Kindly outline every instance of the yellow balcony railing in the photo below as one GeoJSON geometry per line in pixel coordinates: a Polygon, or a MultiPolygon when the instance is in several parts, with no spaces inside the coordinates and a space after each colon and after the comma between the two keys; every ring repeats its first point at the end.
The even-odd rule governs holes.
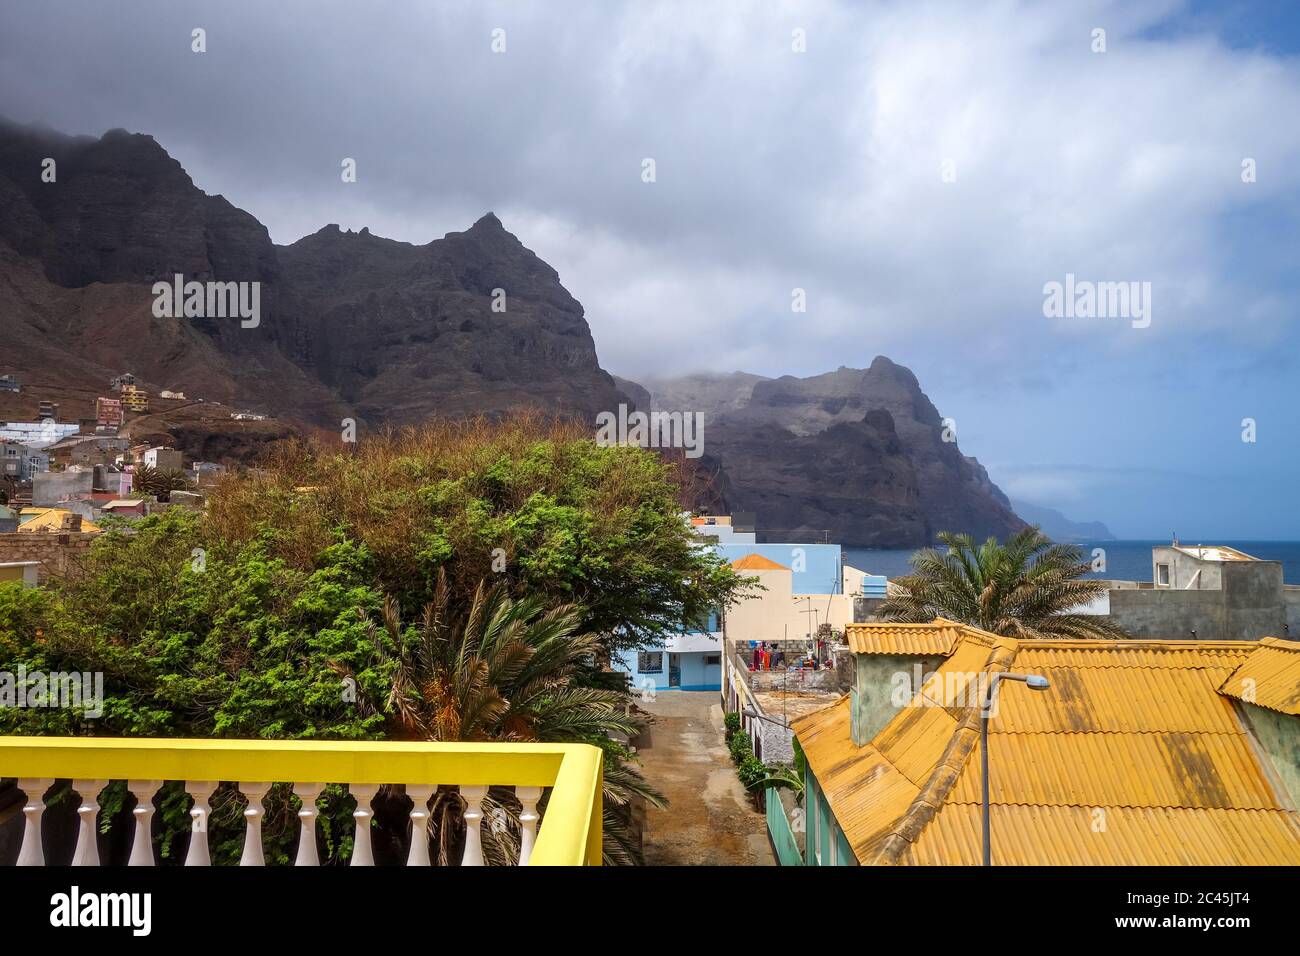
{"type": "MultiPolygon", "coordinates": [[[[403,785],[413,801],[412,833],[421,833],[429,818],[428,801],[440,786],[458,786],[467,827],[463,865],[482,865],[482,803],[490,787],[513,787],[520,802],[520,862],[530,865],[600,865],[602,836],[602,754],[595,746],[578,744],[376,742],[28,737],[0,736],[0,777],[16,777],[25,797],[25,825],[18,865],[45,864],[41,835],[44,795],[56,779],[69,779],[82,800],[74,865],[96,865],[97,796],[110,780],[125,780],[136,801],[134,842],[129,866],[154,864],[150,832],[154,796],[165,781],[183,781],[194,802],[187,865],[207,865],[207,802],[219,782],[230,781],[248,798],[242,865],[262,865],[262,800],[272,783],[292,783],[303,804],[297,865],[317,865],[315,836],[316,800],[326,784],[346,784],[357,802],[352,866],[373,865],[370,841],[371,803],[380,785],[403,785]],[[537,806],[546,788],[551,792],[539,827],[537,806]]],[[[408,865],[429,864],[427,840],[412,839],[408,865]]]]}

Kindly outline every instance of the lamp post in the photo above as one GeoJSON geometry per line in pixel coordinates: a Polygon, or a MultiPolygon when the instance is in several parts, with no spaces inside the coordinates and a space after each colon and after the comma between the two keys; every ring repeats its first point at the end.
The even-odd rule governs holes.
{"type": "Polygon", "coordinates": [[[1050,685],[1047,678],[1037,675],[1028,675],[1003,672],[991,674],[987,694],[981,704],[981,751],[982,773],[982,832],[983,866],[991,866],[990,801],[988,728],[995,694],[1001,680],[1011,680],[1024,683],[1031,689],[1037,691],[1046,691],[1050,685]]]}

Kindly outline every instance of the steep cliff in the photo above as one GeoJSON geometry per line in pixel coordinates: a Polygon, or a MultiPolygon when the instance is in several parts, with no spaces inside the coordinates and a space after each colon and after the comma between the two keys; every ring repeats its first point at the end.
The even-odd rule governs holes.
{"type": "Polygon", "coordinates": [[[823,537],[860,546],[909,547],[931,543],[937,531],[948,530],[1003,537],[1024,525],[976,459],[962,455],[955,440],[946,440],[942,419],[910,370],[880,356],[866,369],[845,368],[809,378],[785,377],[770,379],[745,373],[644,381],[655,409],[701,411],[705,414],[704,449],[718,458],[728,478],[728,505],[734,510],[756,511],[760,530],[775,536],[823,537]]]}
{"type": "Polygon", "coordinates": [[[0,362],[34,384],[102,390],[111,374],[131,370],[148,386],[179,388],[215,401],[251,406],[291,420],[337,428],[343,416],[371,425],[411,422],[432,415],[501,414],[527,405],[592,421],[597,411],[615,408],[623,397],[599,363],[582,307],[560,284],[559,276],[488,213],[469,229],[417,246],[329,226],[286,247],[274,246],[261,222],[218,196],[207,196],[152,137],[115,130],[95,139],[0,123],[0,335],[16,346],[0,362]],[[259,283],[260,315],[255,328],[235,318],[159,318],[153,315],[153,283],[179,274],[186,280],[259,283]],[[47,157],[54,160],[54,182],[42,181],[47,157]]]}

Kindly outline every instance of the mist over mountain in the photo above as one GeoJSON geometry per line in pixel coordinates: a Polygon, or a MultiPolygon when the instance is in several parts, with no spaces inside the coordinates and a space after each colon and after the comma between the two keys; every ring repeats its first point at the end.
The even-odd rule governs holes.
{"type": "MultiPolygon", "coordinates": [[[[944,436],[943,421],[911,372],[881,355],[866,369],[841,368],[819,376],[693,375],[639,383],[613,377],[601,368],[583,307],[561,284],[560,277],[489,212],[467,229],[418,246],[329,225],[287,246],[275,245],[259,220],[220,197],[207,195],[153,137],[114,129],[96,139],[0,122],[0,334],[6,344],[0,370],[18,373],[26,385],[22,400],[6,395],[0,415],[21,418],[21,408],[47,396],[86,409],[112,376],[131,370],[146,388],[184,390],[189,397],[267,412],[289,425],[335,429],[347,417],[364,426],[411,423],[433,416],[497,415],[528,407],[593,422],[597,413],[623,405],[705,413],[705,457],[698,464],[702,506],[757,512],[760,528],[773,536],[829,538],[850,544],[905,547],[930,543],[940,529],[1004,536],[1023,525],[983,467],[944,436]],[[153,283],[185,281],[260,283],[260,316],[255,328],[236,319],[155,317],[153,283]]],[[[250,457],[237,438],[163,416],[149,424],[198,449],[224,448],[235,459],[250,457]]],[[[249,440],[284,436],[280,427],[249,440]]]]}
{"type": "Polygon", "coordinates": [[[1016,513],[1029,523],[1039,526],[1040,530],[1055,541],[1064,542],[1114,540],[1114,536],[1102,521],[1072,521],[1058,510],[1021,501],[1013,500],[1012,504],[1016,513]]]}

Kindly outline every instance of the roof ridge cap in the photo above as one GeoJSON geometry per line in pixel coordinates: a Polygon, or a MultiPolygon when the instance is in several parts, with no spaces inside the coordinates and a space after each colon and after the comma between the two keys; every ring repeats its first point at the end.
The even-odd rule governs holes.
{"type": "Polygon", "coordinates": [[[1258,647],[1264,646],[1294,653],[1300,653],[1300,642],[1278,638],[1273,636],[1266,636],[1253,643],[1258,647]]]}
{"type": "MultiPolygon", "coordinates": [[[[912,846],[951,792],[979,738],[978,723],[980,716],[980,707],[967,709],[926,782],[903,815],[898,819],[874,856],[869,862],[876,864],[897,864],[905,852],[912,846]]],[[[1013,639],[1001,639],[991,648],[983,672],[1006,671],[1015,657],[1017,645],[1013,639]]]]}

